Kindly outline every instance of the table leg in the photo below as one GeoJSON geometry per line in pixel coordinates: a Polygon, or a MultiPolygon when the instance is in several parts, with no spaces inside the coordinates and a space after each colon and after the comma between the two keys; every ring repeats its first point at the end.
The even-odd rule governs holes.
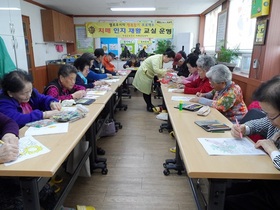
{"type": "Polygon", "coordinates": [[[208,206],[207,210],[223,210],[224,208],[225,197],[226,191],[227,180],[223,179],[209,179],[209,189],[208,202],[208,206]]]}
{"type": "Polygon", "coordinates": [[[23,198],[24,208],[24,209],[29,210],[29,209],[40,210],[39,190],[38,188],[37,179],[38,178],[20,178],[20,184],[23,198]]]}

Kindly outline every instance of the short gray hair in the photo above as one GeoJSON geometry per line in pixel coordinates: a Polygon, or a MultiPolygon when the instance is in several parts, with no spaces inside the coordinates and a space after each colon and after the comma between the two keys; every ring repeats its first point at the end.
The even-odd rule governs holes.
{"type": "Polygon", "coordinates": [[[212,56],[206,55],[201,55],[198,59],[196,63],[198,67],[199,67],[205,71],[208,71],[211,67],[215,65],[215,60],[212,56]]]}
{"type": "Polygon", "coordinates": [[[214,82],[217,83],[226,82],[228,84],[232,79],[232,74],[228,67],[222,64],[218,64],[210,68],[210,70],[206,73],[206,77],[210,79],[214,82]]]}

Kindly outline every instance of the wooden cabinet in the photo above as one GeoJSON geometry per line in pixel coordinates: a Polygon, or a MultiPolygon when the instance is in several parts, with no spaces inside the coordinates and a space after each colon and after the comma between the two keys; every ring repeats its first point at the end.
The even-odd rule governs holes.
{"type": "Polygon", "coordinates": [[[59,68],[62,66],[59,64],[51,64],[51,63],[47,65],[47,76],[48,80],[47,83],[51,82],[52,81],[57,78],[58,78],[58,74],[59,68]]]}
{"type": "Polygon", "coordinates": [[[42,25],[43,31],[43,35],[44,41],[49,42],[57,42],[74,43],[75,38],[74,29],[74,25],[73,20],[72,18],[60,13],[53,10],[41,10],[42,25]]]}
{"type": "MultiPolygon", "coordinates": [[[[25,41],[23,31],[22,21],[21,10],[6,9],[2,10],[0,9],[0,21],[1,19],[0,35],[10,56],[16,67],[24,70],[28,70],[27,63],[25,44],[25,41]]],[[[20,8],[20,0],[1,0],[0,3],[0,8],[16,8],[20,8]]]]}

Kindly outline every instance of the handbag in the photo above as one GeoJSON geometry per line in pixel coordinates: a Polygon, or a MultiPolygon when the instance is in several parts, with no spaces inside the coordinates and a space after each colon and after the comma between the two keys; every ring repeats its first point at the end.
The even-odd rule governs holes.
{"type": "Polygon", "coordinates": [[[108,120],[107,120],[102,127],[102,130],[100,134],[100,137],[111,136],[115,134],[116,133],[116,129],[114,120],[112,119],[108,120]]]}

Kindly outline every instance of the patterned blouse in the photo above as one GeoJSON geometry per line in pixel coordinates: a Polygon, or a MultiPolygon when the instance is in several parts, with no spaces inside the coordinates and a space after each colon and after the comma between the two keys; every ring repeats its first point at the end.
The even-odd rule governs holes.
{"type": "Polygon", "coordinates": [[[219,91],[213,90],[209,92],[205,95],[205,98],[201,98],[198,102],[204,105],[208,105],[212,107],[217,109],[219,111],[232,122],[235,122],[236,118],[239,122],[248,111],[245,103],[243,100],[243,96],[242,91],[239,85],[238,85],[233,82],[232,82],[226,86],[223,90],[219,91]]]}

